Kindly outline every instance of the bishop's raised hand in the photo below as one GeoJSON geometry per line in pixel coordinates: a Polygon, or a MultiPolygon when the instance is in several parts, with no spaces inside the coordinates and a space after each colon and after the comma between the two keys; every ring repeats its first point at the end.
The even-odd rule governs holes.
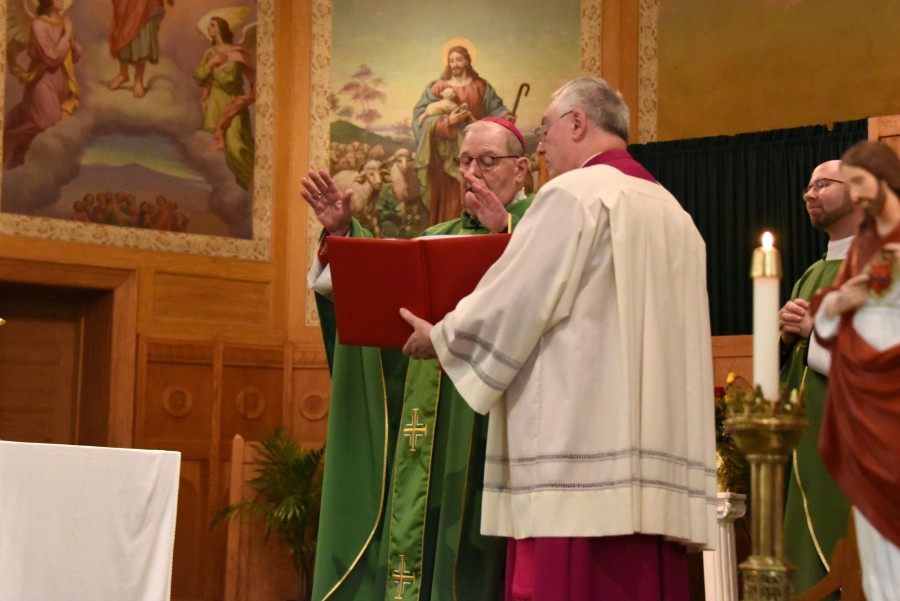
{"type": "Polygon", "coordinates": [[[311,169],[308,173],[309,178],[301,178],[302,189],[301,195],[314,212],[317,218],[329,234],[335,236],[343,236],[349,231],[352,221],[352,207],[351,202],[352,190],[341,191],[325,169],[321,169],[317,172],[311,169]]]}

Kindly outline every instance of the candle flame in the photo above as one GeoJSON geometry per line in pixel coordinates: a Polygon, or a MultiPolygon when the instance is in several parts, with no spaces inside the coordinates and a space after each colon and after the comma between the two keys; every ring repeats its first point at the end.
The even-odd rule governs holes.
{"type": "Polygon", "coordinates": [[[762,242],[764,251],[768,251],[772,250],[773,246],[773,235],[769,232],[765,232],[762,238],[762,242]]]}

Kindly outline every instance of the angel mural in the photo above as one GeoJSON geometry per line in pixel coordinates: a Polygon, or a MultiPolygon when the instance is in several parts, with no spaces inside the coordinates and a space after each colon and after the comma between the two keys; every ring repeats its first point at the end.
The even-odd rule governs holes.
{"type": "Polygon", "coordinates": [[[198,23],[198,28],[211,43],[194,72],[195,81],[204,88],[201,98],[203,113],[203,129],[214,134],[213,149],[225,151],[226,163],[235,176],[236,182],[245,189],[252,190],[255,152],[249,107],[256,99],[256,68],[254,59],[256,36],[256,24],[252,23],[243,28],[242,38],[240,44],[234,45],[234,31],[243,25],[250,10],[245,7],[228,7],[211,11],[202,17],[198,23]],[[244,79],[246,79],[250,89],[245,91],[244,79]]]}
{"type": "Polygon", "coordinates": [[[65,13],[71,6],[73,0],[14,0],[9,4],[8,27],[10,34],[7,52],[9,71],[25,86],[22,99],[8,114],[3,133],[3,161],[8,169],[24,164],[25,156],[34,138],[41,132],[59,122],[65,114],[72,115],[79,103],[79,87],[74,74],[74,64],[81,57],[82,49],[76,38],[72,21],[65,13]],[[18,55],[25,51],[30,61],[27,68],[18,63],[18,55]]]}
{"type": "MultiPolygon", "coordinates": [[[[119,72],[108,84],[109,90],[116,90],[129,81],[129,66],[133,66],[135,79],[133,92],[134,98],[143,98],[146,94],[144,82],[144,74],[146,63],[157,64],[159,60],[159,48],[158,35],[161,22],[165,14],[164,0],[113,0],[113,17],[108,36],[111,56],[119,62],[119,72]]],[[[174,6],[174,0],[167,0],[169,6],[174,6]]]]}

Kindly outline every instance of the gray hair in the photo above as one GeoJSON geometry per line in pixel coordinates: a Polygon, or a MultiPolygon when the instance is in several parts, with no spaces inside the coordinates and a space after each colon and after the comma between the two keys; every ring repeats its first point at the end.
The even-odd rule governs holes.
{"type": "Polygon", "coordinates": [[[488,121],[480,121],[480,120],[468,125],[463,131],[464,139],[472,133],[489,130],[493,132],[496,131],[496,127],[500,127],[504,131],[507,149],[508,156],[525,157],[525,150],[519,140],[514,133],[502,125],[488,121]]]}
{"type": "Polygon", "coordinates": [[[622,96],[603,79],[594,77],[583,77],[571,81],[565,84],[552,95],[552,101],[556,101],[559,114],[576,109],[582,109],[589,120],[602,130],[620,137],[627,142],[629,134],[629,110],[622,96]]]}

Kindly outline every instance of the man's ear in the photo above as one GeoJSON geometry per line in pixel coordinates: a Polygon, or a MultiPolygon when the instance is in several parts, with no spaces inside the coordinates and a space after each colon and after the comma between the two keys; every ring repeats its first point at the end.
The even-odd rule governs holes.
{"type": "Polygon", "coordinates": [[[572,117],[570,127],[570,133],[573,140],[581,140],[586,136],[588,128],[588,118],[582,109],[575,109],[572,113],[572,117]]]}
{"type": "Polygon", "coordinates": [[[520,157],[516,159],[516,166],[515,177],[520,186],[525,183],[524,182],[525,177],[529,170],[530,162],[528,157],[520,157]]]}

